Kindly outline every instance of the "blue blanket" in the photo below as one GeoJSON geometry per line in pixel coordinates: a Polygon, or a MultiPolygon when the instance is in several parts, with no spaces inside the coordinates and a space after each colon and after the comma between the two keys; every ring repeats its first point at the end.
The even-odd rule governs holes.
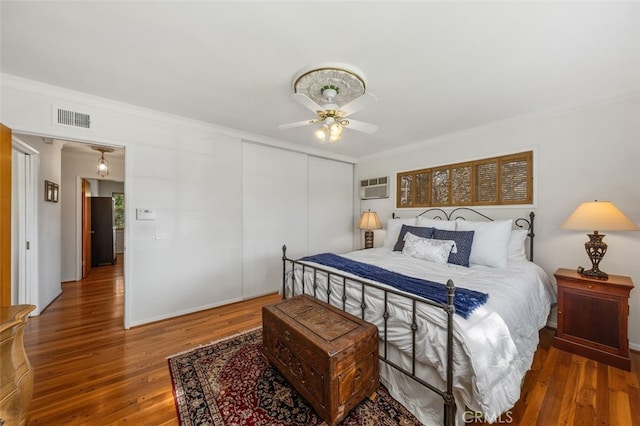
{"type": "MultiPolygon", "coordinates": [[[[443,284],[408,276],[387,270],[377,266],[355,261],[329,252],[301,258],[301,261],[313,262],[338,269],[366,279],[373,280],[406,292],[411,293],[436,302],[446,304],[447,300],[446,286],[443,284]]],[[[455,312],[466,319],[476,307],[483,305],[488,300],[488,294],[463,288],[456,287],[454,300],[455,312]]]]}

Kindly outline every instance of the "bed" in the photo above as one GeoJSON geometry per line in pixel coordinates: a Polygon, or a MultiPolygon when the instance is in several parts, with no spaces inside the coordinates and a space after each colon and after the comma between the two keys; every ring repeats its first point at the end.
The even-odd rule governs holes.
{"type": "Polygon", "coordinates": [[[442,209],[430,209],[413,218],[389,218],[384,246],[340,255],[321,254],[296,260],[287,258],[283,245],[283,298],[305,293],[321,299],[376,325],[380,333],[380,373],[382,382],[393,396],[409,409],[423,424],[462,424],[481,415],[488,422],[495,421],[519,400],[521,383],[530,366],[537,347],[540,329],[545,326],[555,294],[547,274],[533,262],[534,214],[513,220],[494,220],[472,208],[457,208],[448,212],[442,209]],[[405,287],[405,281],[414,287],[405,287]]]}

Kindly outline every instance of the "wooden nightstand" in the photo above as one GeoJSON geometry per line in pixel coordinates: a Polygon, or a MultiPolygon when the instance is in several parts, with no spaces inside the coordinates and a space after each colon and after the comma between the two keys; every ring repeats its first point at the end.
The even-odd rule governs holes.
{"type": "Polygon", "coordinates": [[[630,371],[630,362],[628,340],[628,320],[629,308],[628,301],[631,290],[634,286],[632,280],[625,276],[609,275],[608,281],[584,277],[574,270],[559,268],[554,275],[557,279],[558,295],[557,311],[558,309],[557,330],[553,343],[558,348],[630,371]]]}

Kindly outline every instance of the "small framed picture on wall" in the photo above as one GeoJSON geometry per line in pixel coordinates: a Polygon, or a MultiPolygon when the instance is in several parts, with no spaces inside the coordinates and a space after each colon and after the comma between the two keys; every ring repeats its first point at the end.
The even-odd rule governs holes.
{"type": "Polygon", "coordinates": [[[45,201],[56,202],[58,202],[59,194],[59,185],[50,181],[46,180],[45,181],[45,185],[44,189],[45,201]]]}

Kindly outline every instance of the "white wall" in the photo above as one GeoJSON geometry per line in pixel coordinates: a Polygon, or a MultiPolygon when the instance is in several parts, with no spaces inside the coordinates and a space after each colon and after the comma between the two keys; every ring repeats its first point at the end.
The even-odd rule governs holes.
{"type": "MultiPolygon", "coordinates": [[[[591,266],[583,245],[588,239],[586,232],[561,230],[560,225],[582,201],[611,200],[636,224],[640,224],[640,168],[637,163],[640,156],[640,96],[637,95],[563,112],[547,112],[507,121],[419,143],[407,148],[385,153],[361,160],[355,167],[355,185],[362,179],[387,175],[391,176],[390,198],[380,200],[362,200],[360,210],[377,210],[384,224],[393,211],[408,218],[421,210],[395,209],[396,179],[397,172],[477,159],[534,149],[536,154],[534,159],[536,195],[533,209],[536,213],[535,261],[551,275],[558,267],[575,268],[579,265],[591,266]]],[[[600,266],[602,270],[611,274],[631,276],[637,288],[631,292],[629,326],[630,345],[640,351],[640,263],[637,258],[640,251],[640,232],[608,232],[605,241],[610,247],[600,266]]],[[[511,216],[516,213],[526,213],[531,208],[494,208],[489,210],[494,217],[511,216]]],[[[385,233],[376,230],[375,246],[382,245],[385,233]]],[[[359,241],[361,237],[359,232],[354,232],[354,240],[359,241]]],[[[555,325],[555,311],[550,322],[555,325]]]]}
{"type": "Polygon", "coordinates": [[[243,141],[242,151],[243,237],[243,293],[254,296],[275,292],[281,288],[282,264],[272,260],[282,258],[281,246],[287,243],[289,250],[288,255],[294,257],[305,256],[308,242],[307,233],[308,226],[307,155],[296,152],[281,150],[243,141]],[[278,244],[272,243],[279,240],[278,244]]]}
{"type": "MultiPolygon", "coordinates": [[[[110,178],[102,179],[99,184],[99,189],[98,196],[107,197],[111,197],[113,193],[124,193],[124,182],[111,180],[111,176],[108,177],[110,178]]],[[[111,163],[111,160],[108,161],[111,163]]]]}
{"type": "Polygon", "coordinates": [[[345,253],[353,250],[354,246],[351,236],[355,216],[353,200],[354,191],[353,185],[345,184],[353,179],[354,169],[353,165],[341,162],[329,161],[315,157],[308,157],[308,214],[309,220],[308,243],[308,255],[323,252],[345,253]]]}
{"type": "MultiPolygon", "coordinates": [[[[130,278],[126,277],[127,293],[131,302],[131,315],[134,323],[141,323],[198,310],[242,299],[242,218],[240,152],[239,140],[207,131],[197,132],[187,128],[163,129],[170,138],[175,133],[176,141],[161,138],[163,147],[138,144],[128,146],[126,153],[127,175],[125,182],[127,201],[126,213],[129,220],[125,232],[128,237],[125,251],[130,268],[130,278]],[[135,209],[153,209],[157,215],[155,220],[136,220],[135,209]]],[[[146,123],[152,132],[160,123],[146,123]]]]}
{"type": "Polygon", "coordinates": [[[60,244],[61,238],[61,225],[62,205],[60,201],[56,203],[44,201],[44,181],[47,180],[59,184],[59,201],[65,190],[62,182],[60,165],[62,143],[55,141],[51,144],[45,144],[41,137],[36,137],[25,135],[16,135],[21,140],[39,152],[39,164],[37,190],[38,228],[38,260],[37,299],[35,303],[37,307],[36,313],[38,313],[52,302],[61,292],[61,248],[60,244]]]}
{"type": "MultiPolygon", "coordinates": [[[[0,120],[16,132],[69,140],[125,147],[126,152],[125,171],[126,214],[129,219],[125,232],[125,326],[131,326],[196,311],[242,299],[242,168],[241,139],[249,139],[261,143],[296,150],[297,146],[246,133],[152,111],[11,76],[4,74],[0,80],[1,88],[0,120]],[[52,105],[92,114],[92,129],[63,127],[52,124],[52,105]],[[154,221],[133,220],[136,208],[152,209],[157,213],[154,221]]],[[[95,171],[92,163],[90,172],[73,170],[68,175],[93,177],[95,171]]],[[[70,183],[67,175],[61,185],[61,197],[70,183]]],[[[74,214],[65,210],[62,214],[65,221],[74,214]]],[[[283,242],[279,238],[272,243],[279,248],[283,242]]],[[[337,160],[350,161],[342,156],[329,156],[337,160]]],[[[315,150],[307,148],[305,154],[318,154],[315,150]]],[[[68,228],[64,225],[65,241],[68,228]]],[[[114,179],[115,171],[109,177],[114,179]]]]}
{"type": "MultiPolygon", "coordinates": [[[[81,194],[81,178],[88,178],[92,183],[91,190],[93,196],[98,196],[102,186],[107,181],[95,176],[98,155],[63,150],[61,158],[62,176],[60,199],[62,210],[62,238],[61,242],[62,260],[61,278],[63,282],[81,280],[81,217],[82,207],[80,198],[81,194]]],[[[109,158],[110,173],[109,177],[113,179],[124,180],[124,158],[109,158]]]]}

